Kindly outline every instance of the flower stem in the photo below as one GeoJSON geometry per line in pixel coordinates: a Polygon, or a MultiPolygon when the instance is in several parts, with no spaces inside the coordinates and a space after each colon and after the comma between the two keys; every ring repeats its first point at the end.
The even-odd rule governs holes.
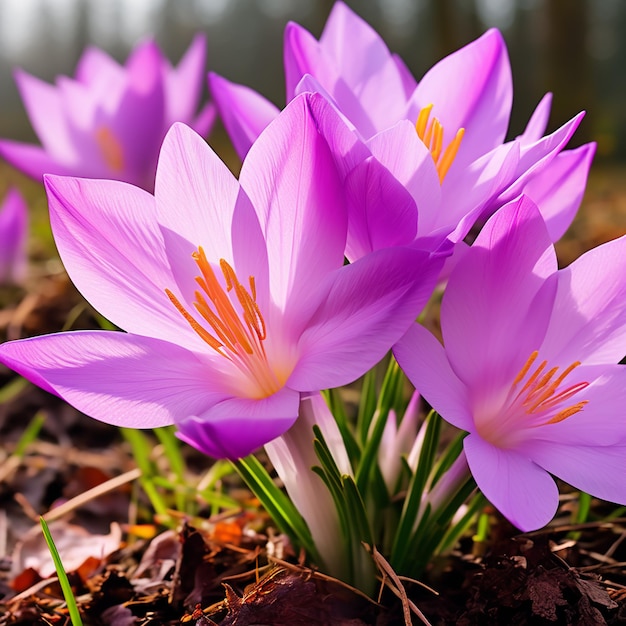
{"type": "Polygon", "coordinates": [[[320,394],[302,397],[299,417],[291,428],[280,437],[265,445],[265,449],[270,461],[284,484],[289,497],[306,522],[308,526],[319,555],[323,562],[319,564],[330,574],[345,581],[348,577],[348,559],[346,559],[339,519],[331,494],[319,475],[312,471],[312,467],[319,465],[319,461],[315,453],[313,443],[313,425],[319,426],[332,453],[333,458],[341,473],[351,474],[350,463],[335,421],[320,394]]]}

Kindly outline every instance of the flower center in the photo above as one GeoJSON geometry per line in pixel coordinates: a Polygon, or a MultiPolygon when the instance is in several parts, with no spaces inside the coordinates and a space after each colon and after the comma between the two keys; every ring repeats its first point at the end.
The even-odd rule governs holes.
{"type": "Polygon", "coordinates": [[[416,124],[416,130],[419,137],[431,153],[434,162],[438,173],[440,182],[442,183],[453,162],[458,152],[463,137],[465,132],[465,128],[460,128],[453,139],[444,150],[443,143],[444,128],[437,118],[430,119],[430,114],[433,107],[433,103],[421,109],[416,124]]]}
{"type": "Polygon", "coordinates": [[[115,172],[121,172],[124,168],[124,159],[123,150],[120,142],[111,129],[106,126],[100,126],[95,133],[95,138],[104,160],[108,167],[115,172]]]}
{"type": "Polygon", "coordinates": [[[508,447],[515,444],[520,431],[561,422],[583,410],[588,400],[568,403],[574,396],[588,387],[589,383],[585,381],[567,384],[566,380],[581,363],[577,360],[561,371],[558,366],[547,370],[548,362],[544,360],[536,366],[538,351],[534,351],[516,376],[500,409],[487,419],[476,425],[479,433],[483,438],[500,447],[508,447]]]}
{"type": "Polygon", "coordinates": [[[251,397],[261,398],[271,395],[280,389],[282,385],[269,364],[264,345],[267,335],[266,323],[256,301],[256,291],[254,275],[248,278],[249,288],[244,287],[237,277],[235,271],[226,260],[220,258],[220,268],[224,278],[225,288],[220,282],[207,258],[203,248],[199,247],[192,255],[200,271],[200,275],[195,277],[199,289],[194,292],[195,300],[193,304],[205,324],[196,320],[169,289],[165,289],[166,295],[196,333],[216,352],[231,362],[247,375],[248,379],[254,383],[252,389],[248,390],[251,397]]]}

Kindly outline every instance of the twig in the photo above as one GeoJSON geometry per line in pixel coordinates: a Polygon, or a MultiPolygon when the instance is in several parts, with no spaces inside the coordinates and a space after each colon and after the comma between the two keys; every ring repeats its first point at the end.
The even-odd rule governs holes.
{"type": "Polygon", "coordinates": [[[47,512],[43,517],[46,522],[50,522],[59,518],[90,501],[118,488],[126,483],[131,482],[137,479],[141,476],[141,472],[137,467],[119,476],[113,478],[90,489],[47,512]]]}
{"type": "Polygon", "coordinates": [[[338,579],[315,570],[313,570],[303,566],[293,564],[278,558],[268,555],[267,557],[268,561],[289,569],[298,571],[300,573],[305,573],[312,577],[329,582],[335,583],[363,598],[376,606],[380,607],[381,605],[375,601],[362,591],[338,579]]]}
{"type": "Polygon", "coordinates": [[[422,622],[427,626],[432,626],[425,616],[413,602],[408,598],[405,587],[399,577],[388,562],[380,553],[375,546],[370,547],[366,545],[366,549],[371,550],[372,557],[383,574],[389,577],[394,584],[393,586],[386,581],[388,587],[401,601],[403,610],[403,614],[406,626],[412,626],[411,610],[413,611],[422,622]]]}

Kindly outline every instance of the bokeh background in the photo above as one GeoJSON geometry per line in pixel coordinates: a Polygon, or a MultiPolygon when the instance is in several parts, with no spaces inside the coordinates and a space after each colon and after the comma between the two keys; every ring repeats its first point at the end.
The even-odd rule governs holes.
{"type": "MultiPolygon", "coordinates": [[[[626,36],[626,3],[622,0],[354,0],[346,2],[380,31],[392,50],[399,53],[418,77],[439,58],[473,39],[492,26],[501,29],[507,42],[514,74],[515,98],[511,135],[519,133],[536,103],[547,90],[555,94],[551,128],[555,128],[583,108],[589,112],[574,142],[598,141],[600,158],[626,160],[626,36]]],[[[153,34],[171,59],[176,62],[198,29],[207,32],[209,39],[209,68],[235,81],[250,85],[278,103],[283,102],[282,33],[286,21],[295,20],[319,36],[333,0],[0,0],[0,136],[17,139],[34,140],[11,75],[15,65],[51,82],[57,74],[72,74],[81,51],[90,43],[103,48],[122,61],[133,45],[142,38],[153,34]]]]}
{"type": "MultiPolygon", "coordinates": [[[[561,244],[563,262],[569,262],[584,250],[626,232],[626,0],[346,0],[348,4],[378,30],[392,51],[399,53],[418,78],[439,59],[479,36],[488,28],[500,28],[507,43],[513,71],[515,95],[509,135],[510,139],[521,132],[538,101],[548,90],[554,94],[549,130],[554,130],[582,109],[588,112],[569,147],[594,140],[599,144],[586,199],[570,239],[561,244]]],[[[11,75],[16,66],[51,83],[58,74],[72,75],[81,52],[92,43],[123,62],[134,45],[143,38],[153,35],[171,60],[176,64],[198,30],[208,35],[208,68],[234,81],[251,86],[279,105],[283,104],[282,34],[287,21],[297,21],[318,37],[334,0],[0,0],[0,137],[36,142],[11,75]]],[[[32,211],[31,257],[43,257],[53,249],[47,227],[46,200],[40,185],[31,185],[13,169],[0,162],[0,196],[8,185],[18,184],[27,194],[32,211]]],[[[234,169],[237,161],[219,124],[209,141],[234,169]]]]}

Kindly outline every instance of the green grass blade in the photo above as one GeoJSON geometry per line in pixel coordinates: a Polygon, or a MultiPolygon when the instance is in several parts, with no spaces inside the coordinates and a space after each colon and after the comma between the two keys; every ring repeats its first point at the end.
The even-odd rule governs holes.
{"type": "Polygon", "coordinates": [[[319,555],[306,522],[286,494],[281,491],[276,485],[269,474],[258,460],[252,455],[233,462],[234,467],[241,477],[261,503],[281,531],[289,536],[307,551],[313,560],[320,560],[319,555]]]}
{"type": "MultiPolygon", "coordinates": [[[[162,446],[169,465],[172,472],[175,476],[176,480],[179,485],[185,485],[185,463],[181,451],[182,442],[174,435],[175,431],[174,427],[164,427],[152,429],[162,446]]],[[[179,490],[174,490],[177,511],[194,514],[193,507],[188,507],[189,500],[185,498],[183,491],[179,490]]]]}
{"type": "Polygon", "coordinates": [[[341,435],[350,461],[353,467],[357,465],[361,454],[359,445],[354,435],[345,410],[345,404],[338,389],[331,389],[323,392],[323,394],[331,412],[333,414],[341,435]]]}
{"type": "Polygon", "coordinates": [[[357,417],[357,431],[360,444],[363,445],[366,443],[371,422],[375,414],[377,399],[377,393],[376,384],[377,368],[372,368],[363,376],[362,385],[357,417]]]}
{"type": "Polygon", "coordinates": [[[71,622],[73,626],[81,626],[83,624],[73,592],[59,554],[57,550],[47,524],[43,517],[40,517],[40,522],[44,536],[46,542],[54,563],[57,574],[68,609],[71,622]]]}
{"type": "Polygon", "coordinates": [[[0,389],[0,403],[3,404],[16,397],[29,385],[29,381],[21,377],[15,377],[7,384],[0,389]]]}
{"type": "Polygon", "coordinates": [[[152,429],[162,445],[167,459],[171,469],[181,483],[184,483],[185,467],[185,463],[181,451],[182,442],[174,435],[175,431],[174,427],[164,427],[152,429]]]}
{"type": "Polygon", "coordinates": [[[137,429],[125,428],[120,428],[120,431],[125,440],[130,444],[134,460],[141,472],[140,484],[148,497],[156,513],[164,519],[168,517],[167,512],[169,508],[165,500],[158,490],[153,479],[156,474],[155,467],[150,457],[153,449],[153,445],[143,433],[137,429]]]}
{"type": "Polygon", "coordinates": [[[38,411],[34,416],[27,426],[27,427],[20,438],[12,455],[19,458],[22,458],[27,448],[37,437],[46,420],[46,415],[44,411],[38,411]]]}
{"type": "Polygon", "coordinates": [[[406,556],[406,548],[415,525],[419,523],[418,518],[422,504],[424,491],[428,478],[432,471],[440,438],[441,418],[432,410],[426,419],[425,426],[426,430],[416,469],[410,481],[392,549],[390,562],[402,572],[400,565],[406,556]]]}

